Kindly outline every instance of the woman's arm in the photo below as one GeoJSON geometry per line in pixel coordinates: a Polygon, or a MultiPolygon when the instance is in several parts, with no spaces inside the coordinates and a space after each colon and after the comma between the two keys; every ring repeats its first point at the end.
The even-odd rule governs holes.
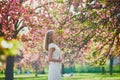
{"type": "Polygon", "coordinates": [[[49,61],[56,62],[61,62],[63,60],[59,59],[55,59],[52,57],[53,53],[55,50],[55,48],[50,48],[48,56],[49,60],[49,61]]]}

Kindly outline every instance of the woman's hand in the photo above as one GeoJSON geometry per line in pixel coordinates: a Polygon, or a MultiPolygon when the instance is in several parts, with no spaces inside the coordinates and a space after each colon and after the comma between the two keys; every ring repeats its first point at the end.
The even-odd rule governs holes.
{"type": "Polygon", "coordinates": [[[62,62],[62,58],[60,56],[59,58],[59,62],[62,62]]]}

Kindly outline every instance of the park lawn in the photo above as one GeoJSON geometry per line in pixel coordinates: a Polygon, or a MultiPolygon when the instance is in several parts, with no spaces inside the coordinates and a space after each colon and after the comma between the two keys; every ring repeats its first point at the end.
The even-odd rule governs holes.
{"type": "MultiPolygon", "coordinates": [[[[77,73],[75,74],[71,77],[70,77],[67,75],[63,77],[62,76],[62,80],[120,80],[120,73],[114,73],[111,77],[108,73],[103,75],[99,73],[77,73]]],[[[13,80],[47,80],[47,75],[38,75],[38,77],[34,77],[34,74],[28,74],[30,75],[24,74],[20,75],[15,75],[15,79],[13,80]]],[[[4,80],[3,76],[4,77],[5,76],[1,75],[0,76],[0,80],[4,80]]]]}

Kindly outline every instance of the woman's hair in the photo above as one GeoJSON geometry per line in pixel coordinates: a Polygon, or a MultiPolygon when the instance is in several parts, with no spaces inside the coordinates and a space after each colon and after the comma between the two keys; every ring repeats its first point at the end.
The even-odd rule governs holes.
{"type": "Polygon", "coordinates": [[[51,43],[53,43],[52,35],[53,35],[54,30],[48,30],[45,35],[44,44],[44,49],[48,51],[48,45],[51,43]]]}

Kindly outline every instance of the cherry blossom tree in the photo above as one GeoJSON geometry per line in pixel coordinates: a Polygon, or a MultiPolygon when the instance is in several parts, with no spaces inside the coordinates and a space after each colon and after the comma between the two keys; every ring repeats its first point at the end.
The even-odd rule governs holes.
{"type": "MultiPolygon", "coordinates": [[[[35,0],[37,1],[31,0],[12,0],[8,1],[6,0],[2,0],[4,1],[0,1],[0,12],[1,10],[0,17],[0,36],[2,36],[7,40],[19,37],[21,41],[25,44],[27,44],[24,51],[23,51],[26,55],[29,51],[31,53],[35,53],[37,50],[37,53],[41,50],[45,34],[45,32],[49,29],[54,29],[57,33],[59,36],[59,44],[63,51],[64,51],[69,48],[71,51],[76,52],[72,55],[74,60],[75,57],[77,61],[78,59],[82,57],[82,58],[81,62],[83,59],[87,61],[93,59],[94,57],[94,60],[88,63],[95,64],[100,64],[100,65],[105,62],[108,57],[111,61],[111,66],[112,64],[112,60],[113,56],[115,56],[119,55],[119,25],[119,20],[120,14],[119,16],[120,11],[119,6],[119,0],[102,0],[98,1],[94,0],[43,0],[35,0]],[[25,26],[29,27],[29,31],[28,35],[24,35],[20,36],[18,34],[25,26]],[[88,55],[87,59],[83,56],[88,55]],[[91,45],[95,45],[92,48],[91,45]],[[86,54],[83,53],[86,52],[86,54]]],[[[12,66],[8,68],[13,68],[13,57],[8,57],[7,61],[10,63],[6,63],[10,65],[12,66]],[[8,61],[12,60],[12,62],[11,63],[8,61]]],[[[14,71],[10,71],[11,77],[14,71]]],[[[12,78],[9,78],[9,80],[12,80],[12,78]]],[[[111,68],[112,70],[112,65],[111,68]]],[[[9,69],[12,70],[14,69],[9,69]]],[[[7,66],[6,69],[7,70],[7,66]]]]}
{"type": "MultiPolygon", "coordinates": [[[[4,37],[6,40],[16,39],[17,37],[17,35],[21,29],[25,27],[25,23],[21,26],[22,21],[25,21],[23,20],[24,14],[25,12],[26,14],[26,11],[22,4],[24,2],[21,0],[4,0],[0,1],[0,36],[4,37]]],[[[6,64],[5,75],[5,77],[6,75],[5,80],[13,80],[13,71],[14,61],[14,57],[12,56],[8,56],[7,59],[6,64]]]]}

